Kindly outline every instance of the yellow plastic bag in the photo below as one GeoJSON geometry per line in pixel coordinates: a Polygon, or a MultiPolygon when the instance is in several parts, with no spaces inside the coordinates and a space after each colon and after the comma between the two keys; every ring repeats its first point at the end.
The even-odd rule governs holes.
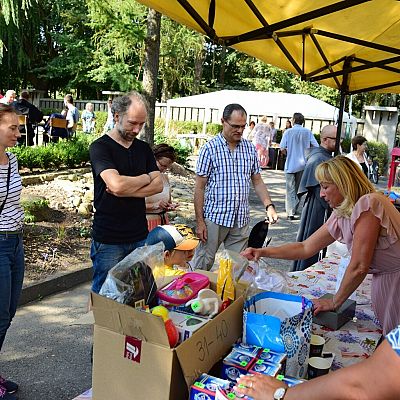
{"type": "Polygon", "coordinates": [[[229,299],[232,301],[235,299],[234,285],[232,265],[232,260],[229,258],[220,258],[219,268],[217,282],[217,293],[221,298],[223,302],[229,299]]]}

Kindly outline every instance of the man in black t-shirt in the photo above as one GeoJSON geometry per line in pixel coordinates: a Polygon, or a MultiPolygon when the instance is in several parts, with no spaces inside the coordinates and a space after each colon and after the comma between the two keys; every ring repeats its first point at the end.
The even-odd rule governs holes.
{"type": "Polygon", "coordinates": [[[163,188],[162,180],[153,154],[148,144],[136,138],[140,132],[147,118],[146,102],[142,96],[135,91],[114,100],[112,105],[115,127],[109,132],[92,143],[90,147],[90,156],[94,180],[94,205],[95,211],[92,234],[91,255],[94,272],[92,290],[98,294],[109,270],[137,247],[143,246],[148,233],[146,217],[145,197],[161,192],[163,188]]]}

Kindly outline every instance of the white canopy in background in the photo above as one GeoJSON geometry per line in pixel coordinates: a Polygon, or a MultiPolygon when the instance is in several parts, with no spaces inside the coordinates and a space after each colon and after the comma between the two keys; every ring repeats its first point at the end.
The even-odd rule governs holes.
{"type": "MultiPolygon", "coordinates": [[[[167,100],[167,113],[166,122],[169,122],[171,114],[171,107],[202,108],[206,110],[205,115],[207,120],[210,114],[207,110],[218,109],[219,118],[221,118],[224,107],[231,103],[239,103],[245,108],[249,117],[253,115],[262,115],[273,116],[274,120],[280,117],[291,117],[296,112],[302,113],[306,119],[313,119],[336,122],[339,109],[327,103],[305,94],[296,94],[265,92],[230,90],[224,90],[192,96],[167,100]]],[[[352,122],[352,130],[356,128],[356,118],[352,117],[350,119],[348,114],[344,112],[343,122],[352,122]]],[[[204,121],[204,129],[206,124],[210,120],[204,121]]]]}

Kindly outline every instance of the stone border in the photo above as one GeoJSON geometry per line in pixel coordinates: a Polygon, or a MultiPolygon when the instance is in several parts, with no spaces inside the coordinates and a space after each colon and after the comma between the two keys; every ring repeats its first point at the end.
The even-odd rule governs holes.
{"type": "Polygon", "coordinates": [[[68,273],[55,275],[37,283],[35,283],[23,288],[18,306],[21,306],[33,301],[37,301],[47,296],[70,289],[75,286],[91,281],[92,277],[92,266],[84,266],[82,269],[68,273]]]}

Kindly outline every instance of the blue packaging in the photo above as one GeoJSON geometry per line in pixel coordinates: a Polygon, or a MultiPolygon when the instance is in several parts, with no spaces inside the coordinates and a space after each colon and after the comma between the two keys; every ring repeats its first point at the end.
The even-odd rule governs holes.
{"type": "Polygon", "coordinates": [[[275,378],[285,383],[288,387],[291,387],[301,383],[305,382],[305,380],[291,377],[287,376],[279,375],[275,378]]]}
{"type": "Polygon", "coordinates": [[[257,359],[249,355],[244,354],[235,349],[223,360],[222,371],[221,375],[223,379],[228,379],[233,382],[236,382],[236,379],[242,374],[247,374],[249,370],[256,361],[257,359]]]}
{"type": "Polygon", "coordinates": [[[217,388],[226,389],[230,387],[230,382],[226,380],[220,379],[207,374],[202,374],[193,384],[190,389],[190,395],[189,400],[215,400],[215,395],[217,388]]]}
{"type": "Polygon", "coordinates": [[[242,342],[238,343],[233,346],[233,350],[236,350],[241,353],[244,354],[248,355],[252,357],[257,357],[262,350],[263,350],[261,347],[247,344],[246,344],[242,342]]]}
{"type": "Polygon", "coordinates": [[[261,360],[259,359],[252,365],[248,372],[251,373],[255,373],[272,376],[273,377],[277,376],[282,371],[282,367],[281,364],[274,364],[267,361],[261,360]]]}

